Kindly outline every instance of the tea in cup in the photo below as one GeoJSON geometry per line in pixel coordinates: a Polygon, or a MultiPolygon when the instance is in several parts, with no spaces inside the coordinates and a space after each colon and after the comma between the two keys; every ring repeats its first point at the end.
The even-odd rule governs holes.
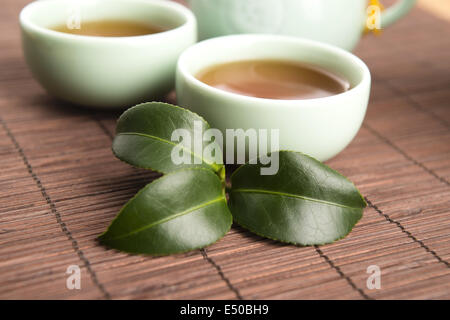
{"type": "Polygon", "coordinates": [[[293,100],[319,98],[333,95],[345,92],[350,88],[350,83],[345,79],[323,69],[305,64],[280,60],[244,60],[212,66],[198,73],[196,77],[202,82],[219,89],[243,95],[261,98],[272,99],[293,100]]]}

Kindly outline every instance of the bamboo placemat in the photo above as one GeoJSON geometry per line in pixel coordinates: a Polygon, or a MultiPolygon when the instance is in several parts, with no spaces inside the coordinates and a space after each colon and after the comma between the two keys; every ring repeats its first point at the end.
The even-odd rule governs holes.
{"type": "Polygon", "coordinates": [[[369,204],[362,219],[347,238],[330,245],[319,247],[294,247],[259,238],[236,226],[222,240],[204,250],[186,254],[157,258],[125,254],[99,246],[94,239],[105,229],[124,203],[157,175],[132,168],[116,159],[109,150],[117,113],[95,112],[74,107],[50,98],[32,78],[24,63],[21,52],[18,13],[28,0],[3,0],[0,16],[0,298],[113,299],[141,298],[150,299],[263,299],[267,298],[280,299],[427,299],[450,298],[450,36],[450,23],[417,8],[405,19],[379,36],[366,36],[355,52],[370,66],[373,78],[372,96],[365,122],[357,137],[348,148],[327,164],[349,177],[365,195],[369,204]],[[70,265],[79,265],[82,271],[81,290],[67,290],[65,269],[70,265]],[[371,265],[380,266],[382,273],[380,290],[368,290],[366,268],[371,265]]]}

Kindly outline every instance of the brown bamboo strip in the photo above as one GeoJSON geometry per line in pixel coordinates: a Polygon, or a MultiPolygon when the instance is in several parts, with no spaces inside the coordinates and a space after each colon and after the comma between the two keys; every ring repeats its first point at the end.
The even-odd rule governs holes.
{"type": "Polygon", "coordinates": [[[32,80],[21,56],[19,31],[15,20],[20,9],[27,1],[7,0],[0,14],[0,114],[17,144],[12,143],[5,130],[0,131],[0,298],[103,298],[88,269],[82,266],[83,290],[71,292],[65,288],[65,270],[69,264],[80,264],[80,260],[55,219],[55,215],[17,150],[18,145],[55,208],[101,283],[113,298],[188,298],[363,299],[421,298],[430,299],[449,298],[450,224],[450,159],[449,108],[450,60],[446,53],[450,47],[449,24],[415,8],[410,16],[378,37],[365,36],[356,52],[368,63],[374,78],[373,89],[365,126],[347,149],[328,163],[354,181],[371,203],[363,218],[348,237],[338,242],[318,248],[302,248],[278,244],[255,236],[236,226],[220,241],[203,251],[158,258],[128,255],[101,247],[94,239],[104,230],[123,204],[139,189],[159,175],[128,167],[113,157],[110,147],[118,112],[90,112],[51,98],[32,80]],[[371,290],[366,287],[366,268],[373,263],[382,269],[382,290],[371,290]]]}

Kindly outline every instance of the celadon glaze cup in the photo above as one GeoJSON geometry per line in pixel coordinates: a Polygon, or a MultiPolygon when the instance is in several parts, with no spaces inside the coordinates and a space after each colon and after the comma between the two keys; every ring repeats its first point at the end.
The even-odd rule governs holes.
{"type": "Polygon", "coordinates": [[[370,93],[371,79],[369,69],[359,58],[349,52],[334,46],[310,40],[284,36],[270,35],[233,35],[206,40],[189,48],[181,55],[177,65],[176,84],[176,91],[179,104],[203,116],[210,124],[212,128],[220,129],[224,135],[226,129],[279,129],[279,146],[281,150],[290,150],[302,152],[324,161],[336,155],[350,143],[358,131],[364,118],[370,93]],[[343,93],[323,98],[298,100],[277,100],[252,97],[229,92],[207,85],[196,78],[197,74],[204,69],[219,64],[235,61],[253,59],[273,59],[304,63],[322,68],[346,79],[351,83],[351,89],[343,93]]]}
{"type": "Polygon", "coordinates": [[[176,63],[181,52],[197,41],[196,20],[190,10],[176,3],[160,0],[40,0],[27,5],[20,14],[20,21],[24,55],[33,75],[48,92],[52,95],[79,105],[107,108],[125,108],[138,103],[161,97],[174,88],[176,63]],[[48,28],[64,24],[77,13],[83,28],[83,21],[100,21],[106,19],[112,19],[148,23],[168,30],[160,33],[140,36],[120,37],[105,37],[74,35],[51,30],[48,28]]]}
{"type": "MultiPolygon", "coordinates": [[[[355,47],[361,36],[369,16],[368,12],[369,0],[364,0],[187,0],[197,18],[199,29],[199,36],[201,40],[214,37],[233,34],[254,33],[277,34],[295,36],[316,40],[336,45],[347,50],[351,50],[355,47]]],[[[398,0],[396,4],[380,13],[381,28],[385,28],[409,12],[416,0],[398,0]]]]}

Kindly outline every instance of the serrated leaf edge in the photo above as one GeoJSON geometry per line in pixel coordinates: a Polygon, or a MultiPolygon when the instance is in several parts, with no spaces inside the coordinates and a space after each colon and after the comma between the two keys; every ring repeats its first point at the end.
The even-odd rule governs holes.
{"type": "MultiPolygon", "coordinates": [[[[129,108],[123,112],[116,122],[118,123],[123,115],[124,115],[132,110],[147,104],[152,105],[156,105],[156,104],[165,106],[181,110],[194,115],[200,118],[201,121],[206,124],[209,129],[211,127],[210,126],[208,122],[200,115],[186,108],[184,108],[179,106],[164,102],[154,101],[149,101],[151,102],[146,102],[140,103],[129,108]]],[[[117,134],[117,129],[116,132],[117,134]]]]}
{"type": "MultiPolygon", "coordinates": [[[[233,221],[243,228],[263,238],[269,239],[275,241],[288,244],[292,244],[292,245],[305,247],[308,246],[312,246],[316,245],[319,246],[333,243],[345,238],[353,229],[356,224],[362,219],[363,215],[363,208],[355,208],[361,210],[361,214],[359,219],[357,220],[349,231],[349,232],[333,240],[328,242],[312,243],[298,243],[300,242],[282,240],[274,237],[268,236],[256,231],[240,222],[233,214],[233,221]]],[[[232,211],[231,208],[230,211],[232,211]]]]}

